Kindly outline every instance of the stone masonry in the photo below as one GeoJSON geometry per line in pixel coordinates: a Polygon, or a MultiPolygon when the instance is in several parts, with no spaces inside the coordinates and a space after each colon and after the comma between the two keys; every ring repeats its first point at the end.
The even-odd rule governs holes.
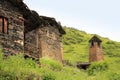
{"type": "Polygon", "coordinates": [[[4,54],[5,56],[14,55],[20,53],[24,53],[25,57],[30,57],[38,60],[39,59],[42,57],[48,57],[52,58],[61,62],[63,61],[63,50],[61,38],[64,33],[65,35],[65,31],[64,31],[61,26],[54,18],[42,16],[39,16],[37,12],[30,10],[25,3],[21,0],[0,0],[0,44],[3,49],[4,54]]]}
{"type": "Polygon", "coordinates": [[[15,53],[15,54],[19,52],[22,52],[23,54],[24,50],[24,21],[19,18],[20,17],[22,17],[22,15],[20,11],[18,10],[20,9],[18,9],[8,2],[6,1],[0,0],[0,44],[2,45],[5,57],[6,56],[13,54],[11,53],[15,53]]]}
{"type": "Polygon", "coordinates": [[[99,61],[104,60],[102,48],[101,43],[102,42],[97,36],[93,36],[89,41],[90,45],[89,56],[89,62],[99,61]]]}

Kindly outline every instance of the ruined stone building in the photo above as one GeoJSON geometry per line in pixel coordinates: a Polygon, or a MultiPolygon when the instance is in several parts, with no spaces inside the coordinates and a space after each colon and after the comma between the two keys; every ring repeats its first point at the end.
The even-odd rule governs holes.
{"type": "Polygon", "coordinates": [[[37,12],[30,10],[25,3],[21,0],[0,0],[0,44],[3,48],[3,51],[5,56],[12,55],[19,53],[24,53],[25,57],[30,57],[36,59],[38,59],[42,57],[47,56],[57,60],[62,61],[63,59],[63,49],[61,39],[62,35],[66,33],[65,32],[62,28],[60,24],[58,24],[54,18],[47,17],[43,16],[39,16],[37,12]]]}
{"type": "Polygon", "coordinates": [[[99,61],[104,60],[102,48],[101,43],[102,42],[97,36],[93,36],[89,41],[90,45],[89,56],[89,62],[99,61]]]}

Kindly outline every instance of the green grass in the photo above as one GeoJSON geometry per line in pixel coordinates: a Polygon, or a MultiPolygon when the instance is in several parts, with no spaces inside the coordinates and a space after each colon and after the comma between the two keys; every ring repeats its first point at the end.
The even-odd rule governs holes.
{"type": "MultiPolygon", "coordinates": [[[[73,65],[73,66],[77,64],[77,62],[88,62],[89,46],[89,42],[88,42],[94,34],[89,34],[83,31],[76,30],[78,29],[64,27],[65,30],[67,34],[63,37],[64,49],[64,53],[65,59],[69,64],[73,65]],[[74,40],[76,42],[73,42],[74,40]],[[71,41],[72,39],[73,41],[71,41]]],[[[87,76],[85,80],[119,80],[120,78],[119,79],[120,75],[119,77],[120,71],[120,42],[113,41],[107,38],[102,37],[98,35],[97,35],[102,41],[102,45],[104,53],[104,57],[105,61],[108,65],[109,66],[108,70],[104,72],[102,71],[99,72],[92,76],[87,76]],[[113,76],[113,77],[110,76],[114,75],[113,76]]],[[[85,72],[86,74],[88,73],[86,72],[85,72]]]]}
{"type": "Polygon", "coordinates": [[[39,72],[36,70],[39,69],[38,66],[35,61],[31,60],[32,59],[27,59],[25,60],[22,54],[21,54],[14,56],[10,56],[5,59],[4,59],[2,55],[3,55],[2,51],[0,49],[0,80],[16,80],[17,79],[21,80],[25,80],[29,78],[33,79],[32,80],[40,76],[41,76],[39,72]]]}
{"type": "MultiPolygon", "coordinates": [[[[64,28],[67,34],[64,36],[63,35],[64,50],[65,60],[70,60],[72,62],[79,62],[77,61],[82,62],[88,62],[89,45],[89,42],[88,42],[94,34],[89,34],[85,32],[77,30],[73,28],[65,28],[67,27],[64,28]],[[73,40],[74,42],[74,43],[70,41],[73,40]]],[[[107,56],[112,57],[120,57],[120,42],[117,42],[110,40],[107,38],[102,37],[98,35],[99,38],[103,41],[102,44],[103,49],[105,57],[107,56]]]]}

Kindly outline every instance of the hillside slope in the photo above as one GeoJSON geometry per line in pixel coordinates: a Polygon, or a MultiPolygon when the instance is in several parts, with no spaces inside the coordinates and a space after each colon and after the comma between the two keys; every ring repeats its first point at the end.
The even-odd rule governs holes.
{"type": "MultiPolygon", "coordinates": [[[[88,62],[89,46],[89,42],[88,42],[94,34],[89,34],[83,31],[76,30],[78,29],[64,27],[65,32],[66,30],[66,36],[65,34],[63,38],[64,50],[64,56],[66,61],[72,64],[76,64],[78,62],[88,62]]],[[[105,59],[106,60],[109,58],[120,57],[120,42],[113,41],[107,38],[102,37],[98,35],[97,35],[102,41],[102,45],[104,53],[105,59]]]]}
{"type": "Polygon", "coordinates": [[[104,54],[104,61],[102,64],[98,62],[99,63],[92,63],[92,65],[88,68],[87,73],[88,71],[88,75],[92,73],[93,74],[95,75],[89,76],[88,76],[86,80],[119,80],[120,78],[120,42],[113,41],[107,38],[102,37],[96,34],[89,34],[83,31],[78,30],[73,28],[64,27],[65,32],[66,30],[66,35],[63,36],[64,52],[64,57],[66,62],[70,65],[74,66],[79,62],[88,62],[89,46],[89,42],[88,42],[91,38],[92,36],[97,35],[102,41],[102,46],[104,54]],[[105,61],[106,64],[104,64],[105,61]],[[104,69],[108,68],[107,69],[107,70],[104,69]]]}

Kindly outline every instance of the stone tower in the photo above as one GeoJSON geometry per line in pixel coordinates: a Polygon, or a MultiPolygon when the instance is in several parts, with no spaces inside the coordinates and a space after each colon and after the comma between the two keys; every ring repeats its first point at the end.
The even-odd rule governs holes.
{"type": "Polygon", "coordinates": [[[89,40],[90,47],[89,54],[89,62],[99,61],[104,60],[103,53],[102,49],[101,44],[102,41],[95,35],[89,40]]]}

